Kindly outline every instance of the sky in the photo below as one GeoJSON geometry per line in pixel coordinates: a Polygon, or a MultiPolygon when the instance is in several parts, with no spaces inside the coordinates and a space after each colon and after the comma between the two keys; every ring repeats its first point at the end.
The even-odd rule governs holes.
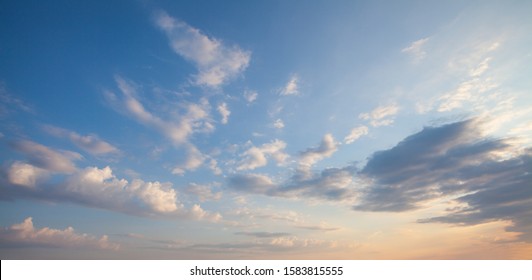
{"type": "Polygon", "coordinates": [[[151,1],[0,1],[0,259],[532,259],[532,23],[531,1],[151,1]]]}

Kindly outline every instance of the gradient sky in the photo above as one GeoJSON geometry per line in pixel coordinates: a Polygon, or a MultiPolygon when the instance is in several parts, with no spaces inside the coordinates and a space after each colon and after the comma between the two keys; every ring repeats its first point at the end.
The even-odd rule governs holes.
{"type": "Polygon", "coordinates": [[[532,1],[22,1],[0,2],[0,255],[1,259],[23,258],[260,259],[524,259],[532,257],[532,1]]]}

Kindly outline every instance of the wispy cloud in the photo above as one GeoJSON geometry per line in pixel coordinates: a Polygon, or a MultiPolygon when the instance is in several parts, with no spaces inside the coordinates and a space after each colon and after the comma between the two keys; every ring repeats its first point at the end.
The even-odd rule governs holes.
{"type": "Polygon", "coordinates": [[[221,123],[223,124],[227,124],[228,122],[229,116],[231,113],[231,112],[228,107],[226,103],[224,102],[223,102],[219,104],[217,108],[218,111],[222,117],[221,123]]]}
{"type": "Polygon", "coordinates": [[[260,238],[275,238],[288,236],[292,235],[290,233],[280,232],[235,232],[235,235],[240,235],[253,237],[260,238]]]}
{"type": "Polygon", "coordinates": [[[274,121],[273,126],[273,127],[277,129],[281,129],[285,127],[285,125],[282,119],[278,119],[274,121]]]}
{"type": "Polygon", "coordinates": [[[197,67],[198,73],[195,77],[195,84],[202,86],[207,86],[213,88],[217,88],[229,80],[235,77],[246,69],[250,60],[250,52],[242,50],[237,46],[227,46],[220,40],[206,36],[199,30],[191,26],[184,22],[170,16],[165,12],[160,12],[156,14],[155,19],[157,26],[164,31],[170,41],[170,45],[175,52],[191,62],[197,67]]]}
{"type": "Polygon", "coordinates": [[[118,250],[120,246],[119,244],[110,242],[106,235],[99,237],[100,238],[90,235],[76,233],[72,227],[69,227],[63,230],[45,227],[40,229],[34,227],[32,217],[27,217],[22,223],[12,225],[6,228],[0,228],[0,246],[7,246],[11,247],[26,246],[64,248],[101,249],[108,250],[118,250]]]}
{"type": "Polygon", "coordinates": [[[243,95],[248,104],[250,104],[256,101],[258,97],[258,92],[250,90],[246,90],[243,95]]]}
{"type": "Polygon", "coordinates": [[[67,173],[71,173],[76,170],[76,166],[73,161],[82,159],[81,155],[72,151],[60,150],[55,150],[46,146],[27,140],[13,142],[13,146],[16,150],[25,154],[31,164],[35,166],[52,172],[67,173]]]}
{"type": "Polygon", "coordinates": [[[413,57],[414,61],[414,62],[418,62],[422,60],[426,57],[426,52],[424,49],[425,44],[429,41],[429,38],[424,38],[416,41],[412,42],[409,46],[402,49],[401,52],[409,54],[413,57]]]}
{"type": "Polygon", "coordinates": [[[380,106],[376,108],[372,111],[368,113],[361,113],[358,118],[369,121],[373,127],[386,126],[393,124],[394,120],[394,116],[399,112],[399,106],[395,104],[384,106],[380,106]]]}
{"type": "Polygon", "coordinates": [[[350,131],[349,135],[347,135],[344,139],[344,140],[346,144],[350,144],[354,142],[360,138],[361,137],[368,134],[368,127],[362,125],[354,128],[350,131]]]}
{"type": "Polygon", "coordinates": [[[290,95],[295,95],[299,94],[299,77],[296,75],[292,75],[291,77],[285,86],[281,89],[280,94],[285,96],[290,95]]]}
{"type": "Polygon", "coordinates": [[[47,125],[43,127],[46,132],[56,137],[63,138],[67,138],[78,147],[87,152],[94,155],[116,154],[120,153],[120,150],[107,142],[102,140],[96,135],[81,135],[73,131],[68,130],[53,126],[47,125]]]}

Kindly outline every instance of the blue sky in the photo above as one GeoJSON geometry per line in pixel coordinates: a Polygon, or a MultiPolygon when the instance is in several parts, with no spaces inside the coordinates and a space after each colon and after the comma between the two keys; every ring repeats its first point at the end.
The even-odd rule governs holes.
{"type": "Polygon", "coordinates": [[[150,1],[93,1],[85,3],[66,1],[3,1],[0,5],[0,239],[1,258],[81,258],[202,259],[339,258],[354,259],[497,258],[530,258],[532,254],[531,200],[532,140],[532,59],[531,4],[525,1],[150,1]]]}

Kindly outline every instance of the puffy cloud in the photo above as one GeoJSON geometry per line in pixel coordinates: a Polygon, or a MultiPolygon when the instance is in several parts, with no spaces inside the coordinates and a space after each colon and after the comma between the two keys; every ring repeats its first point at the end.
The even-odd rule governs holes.
{"type": "Polygon", "coordinates": [[[106,167],[102,169],[95,167],[88,167],[76,173],[67,179],[65,183],[60,188],[63,195],[67,195],[73,200],[77,200],[84,204],[95,207],[114,210],[122,212],[129,212],[148,215],[153,214],[163,214],[176,212],[184,206],[177,203],[177,192],[172,188],[170,183],[150,182],[145,182],[139,179],[134,179],[131,183],[124,179],[119,179],[114,176],[110,167],[106,167]]]}
{"type": "Polygon", "coordinates": [[[53,126],[45,126],[44,129],[49,133],[57,137],[63,138],[67,138],[78,147],[87,152],[94,155],[115,154],[120,153],[119,149],[108,143],[100,139],[95,135],[81,135],[75,132],[53,126]]]}
{"type": "Polygon", "coordinates": [[[375,127],[383,126],[387,126],[393,123],[394,121],[392,117],[398,113],[399,107],[395,104],[385,106],[380,106],[376,108],[372,111],[368,113],[363,113],[359,115],[360,120],[361,119],[370,121],[370,124],[375,127]]]}
{"type": "Polygon", "coordinates": [[[532,179],[532,153],[530,149],[516,154],[514,148],[503,140],[491,139],[482,136],[481,121],[473,119],[449,124],[438,127],[428,127],[417,133],[406,138],[392,149],[374,153],[360,173],[369,183],[353,209],[368,211],[406,211],[419,208],[436,199],[448,199],[462,207],[447,209],[444,215],[420,220],[420,222],[438,222],[469,225],[501,220],[511,221],[514,225],[506,230],[520,232],[523,240],[532,242],[532,230],[530,219],[532,212],[532,189],[530,183],[532,179]]]}
{"type": "Polygon", "coordinates": [[[346,144],[350,144],[352,143],[361,137],[368,134],[368,127],[364,126],[360,126],[353,128],[350,132],[344,139],[344,140],[346,144]]]}
{"type": "Polygon", "coordinates": [[[54,172],[63,173],[71,173],[75,171],[76,167],[73,161],[83,158],[80,154],[74,152],[62,150],[57,151],[43,145],[27,140],[22,140],[14,143],[13,145],[15,149],[25,154],[31,164],[39,168],[54,172]]]}
{"type": "Polygon", "coordinates": [[[50,172],[41,168],[39,168],[29,164],[21,162],[14,162],[9,168],[7,172],[7,179],[11,184],[18,185],[26,187],[33,188],[44,179],[48,177],[50,172]]]}
{"type": "Polygon", "coordinates": [[[317,147],[310,148],[304,151],[300,154],[299,163],[302,167],[309,167],[320,161],[325,158],[330,157],[333,153],[337,151],[337,144],[331,134],[325,134],[319,146],[317,147]]]}
{"type": "MultiPolygon", "coordinates": [[[[182,175],[183,175],[188,171],[193,171],[200,167],[204,162],[206,160],[206,156],[199,151],[195,146],[191,144],[187,144],[186,147],[186,161],[183,163],[175,167],[172,171],[173,174],[182,175]]],[[[216,172],[216,168],[214,171],[216,172]]]]}
{"type": "Polygon", "coordinates": [[[228,182],[228,186],[233,189],[239,191],[247,193],[262,194],[268,194],[270,195],[274,193],[277,187],[277,186],[268,176],[260,174],[237,174],[229,177],[228,182]]]}
{"type": "Polygon", "coordinates": [[[159,12],[155,18],[157,26],[164,31],[170,41],[170,45],[175,52],[189,61],[195,64],[199,72],[195,77],[195,84],[202,86],[206,86],[216,88],[238,75],[247,68],[250,60],[250,52],[241,50],[238,46],[229,47],[225,45],[219,40],[206,36],[199,30],[191,26],[184,22],[171,17],[166,12],[159,12]]]}
{"type": "Polygon", "coordinates": [[[11,225],[10,227],[0,229],[0,244],[6,246],[34,246],[45,247],[68,248],[98,249],[113,250],[118,250],[120,245],[109,241],[107,236],[105,235],[99,238],[86,234],[77,234],[71,226],[63,230],[53,229],[47,227],[41,228],[35,228],[31,217],[27,217],[22,223],[11,225]]]}
{"type": "Polygon", "coordinates": [[[199,205],[195,205],[189,209],[185,208],[183,204],[179,202],[176,190],[172,188],[172,183],[148,182],[139,179],[129,180],[117,178],[112,172],[110,167],[99,168],[95,167],[88,167],[77,171],[63,179],[55,178],[51,180],[40,180],[47,174],[42,175],[37,172],[41,172],[37,167],[23,163],[16,162],[7,169],[8,178],[0,180],[0,199],[28,198],[56,202],[69,202],[91,207],[109,210],[139,216],[152,216],[175,217],[198,219],[206,219],[216,221],[222,217],[218,214],[205,211],[199,205]]]}
{"type": "Polygon", "coordinates": [[[221,123],[223,124],[227,124],[228,122],[229,114],[230,116],[231,112],[228,107],[226,103],[224,102],[220,104],[219,104],[217,108],[218,111],[222,117],[221,123]]]}
{"type": "Polygon", "coordinates": [[[293,75],[282,90],[281,90],[280,94],[283,95],[296,95],[300,92],[299,91],[298,87],[299,79],[297,75],[293,75]]]}
{"type": "Polygon", "coordinates": [[[278,164],[284,163],[288,157],[288,155],[282,151],[286,148],[286,143],[280,140],[275,139],[272,142],[264,144],[258,148],[254,146],[250,148],[243,154],[244,158],[237,167],[237,170],[251,170],[267,165],[268,161],[268,157],[272,157],[278,164]]]}
{"type": "Polygon", "coordinates": [[[250,104],[254,102],[255,102],[258,97],[258,93],[256,91],[252,91],[246,90],[244,93],[244,97],[246,101],[250,104]]]}
{"type": "Polygon", "coordinates": [[[426,52],[424,49],[425,44],[429,41],[429,38],[424,38],[416,41],[412,42],[409,46],[402,49],[401,52],[406,53],[407,53],[413,56],[415,62],[419,62],[420,61],[426,57],[426,52]]]}

